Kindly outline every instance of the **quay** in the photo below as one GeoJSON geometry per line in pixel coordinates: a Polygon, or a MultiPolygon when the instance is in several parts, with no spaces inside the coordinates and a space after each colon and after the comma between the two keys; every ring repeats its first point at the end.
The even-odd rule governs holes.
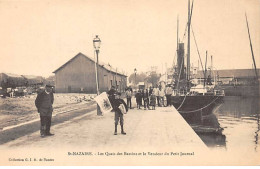
{"type": "Polygon", "coordinates": [[[158,164],[153,157],[160,161],[161,158],[171,160],[184,156],[188,156],[182,159],[190,158],[197,159],[193,156],[198,156],[199,152],[209,151],[207,147],[199,137],[182,117],[174,107],[156,107],[157,110],[131,109],[124,115],[125,129],[126,135],[121,135],[120,130],[120,125],[118,125],[118,135],[113,135],[114,129],[114,112],[107,113],[102,116],[96,116],[96,110],[89,113],[77,117],[65,122],[52,126],[51,131],[56,135],[49,137],[41,138],[38,131],[1,145],[0,148],[6,148],[10,151],[15,151],[27,149],[32,149],[42,153],[34,153],[34,156],[42,156],[43,154],[50,159],[53,155],[56,161],[67,159],[71,158],[76,161],[82,159],[83,155],[91,161],[84,161],[84,165],[92,164],[95,165],[102,165],[106,164],[123,165],[124,160],[130,160],[131,164],[137,165],[138,160],[133,160],[142,153],[146,155],[138,158],[149,164],[158,164]],[[118,161],[117,153],[122,153],[122,159],[118,161]],[[101,157],[104,164],[99,164],[98,161],[101,157]],[[50,155],[51,149],[56,153],[50,155]]]}

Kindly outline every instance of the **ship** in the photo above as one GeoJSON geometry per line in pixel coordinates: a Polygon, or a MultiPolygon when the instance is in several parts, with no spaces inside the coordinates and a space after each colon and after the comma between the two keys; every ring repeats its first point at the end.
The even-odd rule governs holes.
{"type": "MultiPolygon", "coordinates": [[[[173,87],[174,85],[174,91],[171,97],[171,103],[185,119],[188,118],[201,119],[211,114],[223,103],[223,99],[225,95],[224,91],[216,83],[212,83],[211,75],[207,72],[206,63],[205,66],[205,70],[204,70],[202,62],[201,63],[202,68],[204,76],[203,83],[201,84],[194,84],[191,74],[190,67],[190,43],[191,23],[193,4],[191,6],[189,0],[188,5],[188,20],[186,28],[188,36],[187,41],[187,59],[184,59],[185,52],[184,49],[184,43],[179,41],[178,34],[178,28],[177,31],[177,65],[174,69],[175,71],[173,87]],[[184,64],[184,60],[186,60],[186,65],[184,64]]],[[[206,53],[206,61],[207,59],[207,51],[206,53]]]]}

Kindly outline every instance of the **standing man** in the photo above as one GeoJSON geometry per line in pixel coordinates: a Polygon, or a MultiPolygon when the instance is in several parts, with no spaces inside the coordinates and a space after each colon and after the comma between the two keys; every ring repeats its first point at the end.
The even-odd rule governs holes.
{"type": "Polygon", "coordinates": [[[167,106],[171,106],[171,95],[173,94],[173,90],[170,84],[168,86],[167,84],[166,91],[167,105],[167,106]]]}
{"type": "Polygon", "coordinates": [[[159,91],[158,85],[157,84],[153,90],[153,93],[157,99],[158,106],[160,106],[160,102],[159,91]]]}
{"type": "Polygon", "coordinates": [[[50,134],[51,121],[53,109],[52,104],[53,106],[54,98],[52,88],[54,86],[49,85],[45,85],[45,90],[39,93],[38,94],[36,100],[35,99],[35,104],[40,115],[40,119],[41,123],[40,131],[41,137],[50,136],[55,135],[51,133],[50,134]]]}
{"type": "Polygon", "coordinates": [[[131,105],[131,101],[132,93],[130,88],[128,88],[126,92],[127,103],[127,107],[131,109],[132,109],[131,105]]]}
{"type": "Polygon", "coordinates": [[[165,106],[164,103],[165,89],[161,87],[160,86],[159,92],[159,96],[160,100],[159,98],[160,106],[160,107],[165,106]]]}
{"type": "Polygon", "coordinates": [[[144,109],[145,111],[147,106],[148,110],[150,110],[149,103],[149,94],[148,89],[145,89],[144,92],[143,96],[144,104],[144,109]]]}

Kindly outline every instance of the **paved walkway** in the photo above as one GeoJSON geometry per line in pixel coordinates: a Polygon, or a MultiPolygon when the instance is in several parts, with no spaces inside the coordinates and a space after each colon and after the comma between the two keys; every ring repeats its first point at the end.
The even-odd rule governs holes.
{"type": "MultiPolygon", "coordinates": [[[[50,156],[50,152],[61,153],[58,157],[53,153],[51,156],[55,156],[55,161],[61,160],[65,157],[68,158],[69,152],[92,152],[93,156],[100,156],[97,154],[109,152],[113,153],[122,152],[130,153],[128,160],[137,153],[144,152],[148,152],[155,153],[154,156],[163,156],[157,153],[172,153],[172,156],[180,156],[180,152],[189,153],[200,151],[207,151],[207,147],[195,133],[192,129],[181,116],[174,107],[157,107],[156,110],[141,110],[133,109],[129,110],[128,114],[124,115],[125,121],[125,129],[126,135],[120,135],[120,124],[118,127],[119,135],[113,135],[114,129],[114,112],[104,114],[104,116],[97,116],[95,111],[75,118],[63,123],[56,125],[51,128],[51,132],[55,133],[55,136],[41,138],[38,131],[2,145],[0,148],[5,148],[17,152],[17,149],[21,150],[34,150],[34,156],[39,156],[39,153],[35,153],[35,151],[40,152],[50,157],[50,156]]],[[[96,164],[98,158],[92,158],[90,163],[96,164]]],[[[69,156],[75,160],[79,160],[81,159],[69,156]]],[[[117,163],[119,166],[124,160],[117,163]]],[[[109,164],[110,155],[107,162],[109,164]]],[[[111,155],[112,158],[115,155],[111,155]]],[[[132,161],[133,164],[136,161],[132,161]]]]}
{"type": "Polygon", "coordinates": [[[32,134],[18,139],[12,142],[6,144],[6,146],[20,146],[33,145],[43,147],[46,145],[51,146],[50,144],[54,145],[61,140],[64,140],[58,145],[71,145],[89,147],[87,146],[96,147],[127,147],[138,146],[142,147],[144,146],[159,147],[167,145],[168,146],[197,146],[204,147],[204,144],[180,115],[174,107],[160,107],[155,110],[142,110],[132,109],[124,116],[125,122],[125,130],[128,135],[121,135],[120,130],[120,125],[118,125],[118,136],[113,135],[114,129],[114,112],[108,113],[103,116],[96,116],[96,111],[94,111],[88,115],[84,115],[71,120],[56,126],[52,127],[52,131],[56,135],[53,137],[39,138],[39,131],[32,134]],[[121,142],[118,142],[119,138],[121,142]]]}

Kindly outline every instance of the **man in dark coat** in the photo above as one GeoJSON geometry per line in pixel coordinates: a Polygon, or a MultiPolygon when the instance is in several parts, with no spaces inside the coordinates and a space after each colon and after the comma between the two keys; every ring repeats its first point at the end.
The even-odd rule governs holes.
{"type": "Polygon", "coordinates": [[[50,134],[51,121],[53,109],[52,104],[53,106],[54,98],[52,90],[52,86],[48,85],[46,85],[45,88],[45,90],[39,93],[38,93],[37,97],[35,101],[35,104],[40,115],[40,119],[41,123],[40,131],[41,137],[50,136],[55,135],[51,133],[50,134]]]}
{"type": "Polygon", "coordinates": [[[139,89],[135,95],[136,99],[137,109],[141,109],[142,99],[142,94],[140,90],[139,89]]]}
{"type": "Polygon", "coordinates": [[[124,125],[124,121],[123,114],[119,108],[120,104],[123,104],[126,110],[127,113],[128,109],[128,108],[124,100],[120,98],[121,93],[119,93],[115,91],[114,92],[112,88],[109,92],[107,92],[109,96],[109,99],[115,113],[114,119],[115,121],[115,128],[114,135],[117,135],[117,126],[119,121],[120,121],[121,129],[121,134],[126,135],[126,133],[125,133],[123,125],[124,125]]]}

